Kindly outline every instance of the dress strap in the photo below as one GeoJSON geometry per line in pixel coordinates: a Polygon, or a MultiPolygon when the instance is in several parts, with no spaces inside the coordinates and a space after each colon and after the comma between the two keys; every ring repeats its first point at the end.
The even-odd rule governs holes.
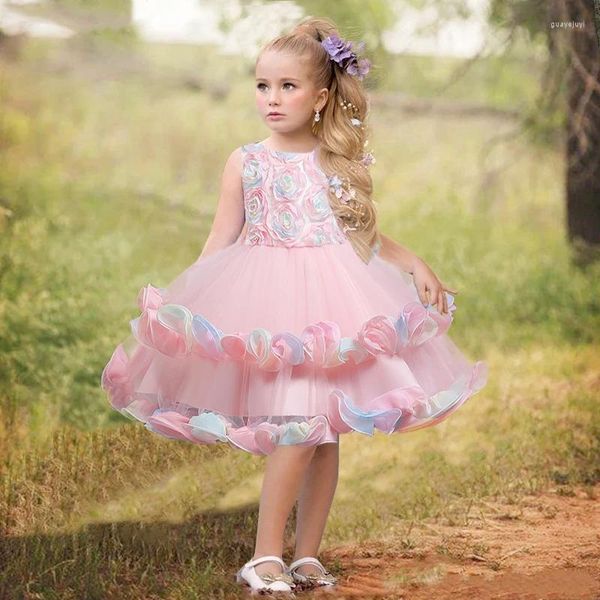
{"type": "Polygon", "coordinates": [[[256,142],[245,144],[241,146],[241,149],[243,153],[249,152],[248,151],[251,146],[255,146],[261,144],[259,143],[261,142],[257,141],[256,142]]]}

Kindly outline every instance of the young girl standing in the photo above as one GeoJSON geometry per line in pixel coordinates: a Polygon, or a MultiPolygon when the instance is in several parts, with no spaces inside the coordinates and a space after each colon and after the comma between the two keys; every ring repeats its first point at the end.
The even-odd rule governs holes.
{"type": "Polygon", "coordinates": [[[236,148],[227,159],[222,178],[222,189],[210,234],[198,259],[163,289],[147,284],[137,296],[141,315],[131,321],[131,336],[117,346],[101,377],[113,408],[144,423],[152,432],[198,444],[223,442],[250,453],[268,455],[261,496],[254,556],[236,572],[237,581],[254,589],[290,591],[297,585],[332,585],[337,580],[316,558],[338,479],[339,436],[343,433],[402,433],[434,425],[454,412],[487,382],[487,364],[468,360],[445,333],[453,320],[455,291],[446,287],[423,260],[378,231],[369,167],[374,158],[366,149],[367,98],[362,83],[370,65],[350,42],[342,40],[331,20],[309,18],[262,49],[256,61],[256,101],[259,114],[271,131],[268,138],[236,148]],[[289,566],[282,559],[284,528],[296,500],[298,504],[295,554],[289,566]]]}

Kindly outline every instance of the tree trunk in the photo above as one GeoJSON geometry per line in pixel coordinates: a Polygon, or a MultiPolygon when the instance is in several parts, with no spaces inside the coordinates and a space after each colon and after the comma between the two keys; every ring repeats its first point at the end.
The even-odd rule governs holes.
{"type": "Polygon", "coordinates": [[[566,183],[568,240],[572,243],[578,259],[585,262],[600,255],[600,52],[596,38],[592,3],[585,0],[565,0],[563,13],[567,22],[584,23],[580,28],[566,29],[570,38],[568,46],[570,54],[570,71],[567,84],[568,104],[566,151],[567,164],[566,183]]]}

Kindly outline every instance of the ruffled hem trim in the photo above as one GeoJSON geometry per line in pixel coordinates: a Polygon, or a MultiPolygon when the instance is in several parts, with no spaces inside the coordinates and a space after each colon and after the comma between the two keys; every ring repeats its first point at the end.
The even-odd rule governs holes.
{"type": "Polygon", "coordinates": [[[308,446],[337,441],[339,433],[357,432],[371,436],[378,430],[387,434],[407,432],[437,424],[456,410],[472,395],[485,386],[489,370],[485,362],[479,361],[474,364],[470,372],[457,378],[450,387],[429,397],[419,385],[395,388],[370,400],[367,410],[361,410],[343,390],[335,389],[329,394],[326,414],[310,416],[254,417],[228,416],[214,410],[202,410],[177,402],[177,411],[157,394],[144,394],[132,392],[127,373],[128,356],[120,344],[102,373],[102,387],[109,395],[111,405],[125,416],[143,422],[150,431],[172,439],[178,439],[202,445],[223,442],[253,454],[264,455],[272,453],[278,445],[297,445],[308,446]]]}
{"type": "Polygon", "coordinates": [[[193,354],[219,361],[224,360],[245,361],[267,371],[278,371],[287,366],[294,366],[307,362],[323,368],[335,367],[349,363],[359,364],[381,354],[402,356],[405,349],[420,345],[446,332],[453,320],[453,313],[456,309],[453,296],[446,292],[449,314],[444,317],[433,304],[425,307],[419,302],[406,303],[398,317],[378,314],[366,321],[354,337],[342,337],[339,325],[332,321],[320,321],[306,326],[299,337],[288,331],[275,333],[263,328],[257,328],[249,332],[224,333],[214,324],[200,314],[194,314],[182,304],[164,303],[162,293],[165,289],[147,285],[140,290],[137,301],[142,314],[130,322],[132,333],[138,342],[171,357],[183,356],[193,354]]]}

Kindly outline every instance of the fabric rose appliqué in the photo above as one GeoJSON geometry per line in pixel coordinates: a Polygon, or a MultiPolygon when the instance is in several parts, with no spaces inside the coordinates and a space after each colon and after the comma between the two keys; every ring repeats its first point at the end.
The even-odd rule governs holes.
{"type": "Polygon", "coordinates": [[[287,242],[291,243],[302,238],[310,226],[310,222],[306,220],[306,216],[304,211],[298,209],[296,205],[290,202],[282,202],[275,205],[269,212],[267,216],[267,225],[273,237],[283,242],[287,242]]]}
{"type": "Polygon", "coordinates": [[[244,167],[242,176],[247,188],[254,188],[260,185],[262,181],[262,176],[260,166],[260,161],[256,158],[248,156],[244,162],[244,167]]]}
{"type": "Polygon", "coordinates": [[[269,233],[264,226],[260,225],[251,225],[248,229],[245,243],[249,245],[262,245],[266,244],[268,239],[270,239],[269,233]]]}
{"type": "Polygon", "coordinates": [[[306,207],[311,220],[317,221],[321,221],[327,218],[327,216],[331,214],[331,208],[329,202],[328,195],[325,190],[320,190],[310,195],[306,202],[306,207]]]}
{"type": "Polygon", "coordinates": [[[262,188],[254,188],[249,190],[246,196],[246,201],[245,203],[248,222],[254,224],[259,223],[263,218],[266,208],[266,199],[265,194],[262,188]]]}
{"type": "Polygon", "coordinates": [[[301,193],[304,189],[307,183],[306,175],[302,169],[298,168],[298,164],[293,163],[282,166],[278,171],[273,183],[273,194],[275,198],[281,201],[297,201],[301,193]]]}

